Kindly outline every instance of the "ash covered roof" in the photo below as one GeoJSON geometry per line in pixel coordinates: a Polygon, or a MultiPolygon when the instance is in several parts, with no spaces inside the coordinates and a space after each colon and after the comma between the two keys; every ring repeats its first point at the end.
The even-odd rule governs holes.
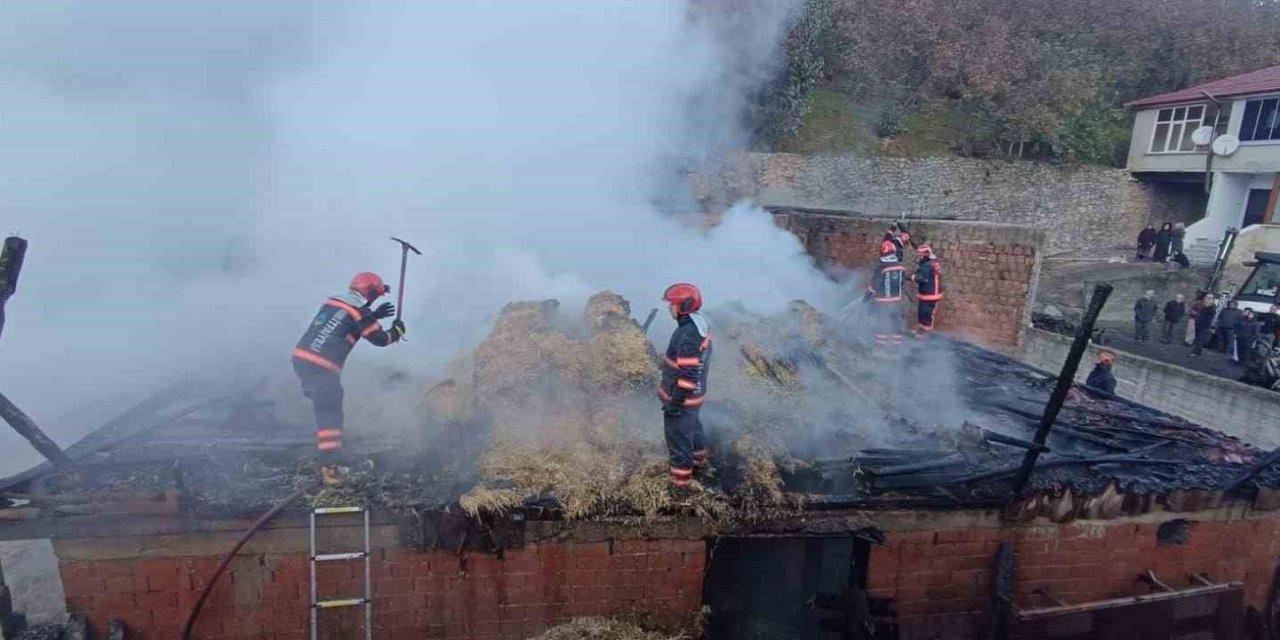
{"type": "MultiPolygon", "coordinates": [[[[752,511],[763,518],[784,509],[917,507],[964,508],[1017,504],[1026,515],[1115,515],[1124,510],[1213,505],[1236,477],[1261,459],[1259,451],[1231,437],[1122,399],[1073,389],[1025,493],[1015,498],[1010,483],[1052,390],[1052,376],[980,347],[938,336],[906,341],[896,354],[879,353],[862,338],[806,307],[794,307],[788,321],[722,315],[709,397],[701,415],[716,453],[717,478],[706,481],[714,518],[764,500],[770,509],[752,511]]],[[[514,416],[484,425],[504,405],[516,416],[529,408],[504,395],[502,404],[446,417],[425,446],[407,447],[403,439],[386,436],[351,441],[356,461],[352,483],[318,498],[329,504],[354,502],[393,508],[434,509],[470,499],[482,507],[498,495],[498,509],[523,508],[584,518],[679,512],[681,505],[656,496],[664,486],[659,411],[650,396],[648,366],[584,368],[554,358],[551,366],[572,369],[577,383],[623,389],[613,402],[589,408],[588,416],[634,415],[640,439],[614,441],[589,420],[567,440],[542,440],[541,452],[516,461],[495,453],[490,441],[514,416]],[[531,470],[535,477],[522,484],[518,474],[531,470]]],[[[284,418],[258,391],[195,394],[171,389],[69,448],[78,463],[73,474],[42,466],[0,482],[0,488],[27,501],[8,505],[36,516],[187,512],[212,516],[254,513],[315,477],[311,426],[284,418]]],[[[538,333],[538,340],[491,339],[478,348],[474,375],[493,386],[516,391],[549,376],[541,350],[594,346],[593,359],[622,349],[637,363],[646,361],[644,346],[617,332],[639,332],[633,321],[604,321],[631,313],[617,298],[607,313],[587,314],[595,334],[561,334],[553,305],[515,305],[495,329],[538,333]]],[[[427,403],[451,397],[454,413],[468,383],[450,380],[427,392],[427,403]]],[[[1280,487],[1280,471],[1267,471],[1243,486],[1280,487]]],[[[570,378],[552,376],[550,387],[562,389],[570,378]]]]}

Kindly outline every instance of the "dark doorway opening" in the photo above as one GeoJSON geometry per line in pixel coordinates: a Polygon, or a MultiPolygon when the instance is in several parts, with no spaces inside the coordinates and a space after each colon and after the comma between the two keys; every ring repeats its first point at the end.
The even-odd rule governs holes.
{"type": "Polygon", "coordinates": [[[1266,221],[1267,213],[1267,205],[1270,203],[1271,189],[1250,189],[1249,191],[1245,209],[1244,219],[1241,227],[1242,229],[1254,224],[1261,224],[1266,221]]]}
{"type": "Polygon", "coordinates": [[[865,591],[872,535],[835,538],[722,538],[710,546],[711,554],[703,601],[711,608],[706,630],[711,640],[810,640],[896,638],[896,630],[887,616],[889,603],[867,598],[865,591]]]}

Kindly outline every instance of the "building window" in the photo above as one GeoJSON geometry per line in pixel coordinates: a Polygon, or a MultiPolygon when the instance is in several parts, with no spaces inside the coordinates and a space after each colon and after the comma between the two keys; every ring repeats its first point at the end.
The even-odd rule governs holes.
{"type": "Polygon", "coordinates": [[[1169,108],[1159,110],[1154,134],[1151,145],[1151,153],[1195,152],[1195,145],[1191,138],[1193,132],[1202,125],[1205,110],[1203,105],[1169,108]]]}
{"type": "Polygon", "coordinates": [[[1280,141],[1280,97],[1272,97],[1263,99],[1249,100],[1245,106],[1239,137],[1241,141],[1280,141]]]}

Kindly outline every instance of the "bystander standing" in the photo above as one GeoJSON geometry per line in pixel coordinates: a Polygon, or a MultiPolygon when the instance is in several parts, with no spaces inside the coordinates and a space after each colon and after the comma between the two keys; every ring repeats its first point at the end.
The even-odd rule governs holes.
{"type": "Polygon", "coordinates": [[[1153,298],[1155,291],[1147,290],[1144,295],[1135,302],[1134,309],[1134,336],[1136,341],[1143,342],[1149,339],[1151,322],[1156,318],[1157,305],[1153,298]]]}
{"type": "Polygon", "coordinates": [[[1151,255],[1151,251],[1156,241],[1156,232],[1153,226],[1149,224],[1138,235],[1137,242],[1136,261],[1143,261],[1149,259],[1151,255]]]}
{"type": "Polygon", "coordinates": [[[1215,308],[1214,295],[1206,293],[1203,297],[1195,302],[1188,313],[1193,327],[1192,348],[1192,357],[1198,357],[1209,338],[1215,308]]]}
{"type": "Polygon", "coordinates": [[[1243,364],[1247,359],[1259,334],[1260,324],[1252,309],[1245,309],[1236,331],[1235,341],[1236,345],[1234,361],[1238,364],[1243,364]]]}
{"type": "Polygon", "coordinates": [[[1166,302],[1163,309],[1163,321],[1162,342],[1167,343],[1171,343],[1179,325],[1186,315],[1186,308],[1184,296],[1178,293],[1175,298],[1166,302]]]}
{"type": "Polygon", "coordinates": [[[1153,261],[1160,263],[1164,262],[1169,258],[1172,239],[1172,224],[1165,222],[1157,233],[1153,261]]]}
{"type": "Polygon", "coordinates": [[[1216,333],[1218,350],[1228,356],[1233,361],[1237,360],[1236,347],[1236,335],[1242,319],[1243,314],[1235,300],[1230,300],[1226,308],[1219,311],[1216,333]]]}

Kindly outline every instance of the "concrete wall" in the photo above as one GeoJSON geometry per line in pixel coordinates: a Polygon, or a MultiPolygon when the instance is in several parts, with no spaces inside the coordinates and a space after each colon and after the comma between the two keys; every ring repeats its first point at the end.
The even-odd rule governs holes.
{"type": "MultiPolygon", "coordinates": [[[[1044,233],[1023,226],[943,221],[921,221],[910,224],[910,230],[916,240],[927,240],[940,257],[944,298],[938,307],[935,324],[938,330],[958,334],[990,346],[1011,346],[1019,343],[1021,330],[1028,324],[1030,304],[1033,299],[1044,245],[1044,233]]],[[[869,269],[877,259],[879,244],[889,220],[783,211],[774,216],[778,224],[796,234],[820,264],[869,269]]],[[[909,301],[904,306],[904,316],[914,319],[914,286],[906,285],[909,301]]]]}
{"type": "Polygon", "coordinates": [[[694,177],[698,195],[710,209],[745,197],[766,205],[848,210],[872,216],[983,221],[1027,225],[1047,232],[1047,253],[1133,245],[1144,224],[1191,220],[1197,200],[1172,206],[1171,202],[1184,197],[1167,190],[1158,196],[1154,185],[1134,181],[1126,171],[1102,167],[1057,167],[1042,163],[974,160],[954,157],[915,159],[839,155],[749,154],[730,161],[720,172],[694,177]]]}
{"type": "Polygon", "coordinates": [[[1199,241],[1210,241],[1215,247],[1228,227],[1240,227],[1243,222],[1248,197],[1251,190],[1272,190],[1275,173],[1259,174],[1218,172],[1215,167],[1212,191],[1210,195],[1204,218],[1187,228],[1187,244],[1199,241]]]}
{"type": "MultiPolygon", "coordinates": [[[[1280,447],[1280,394],[1237,382],[1129,354],[1120,351],[1114,369],[1117,380],[1117,394],[1125,398],[1189,420],[1235,437],[1265,449],[1280,447]]],[[[1060,370],[1070,346],[1071,338],[1035,329],[1027,329],[1019,358],[1031,365],[1055,373],[1060,370]]],[[[1077,381],[1082,383],[1090,371],[1099,347],[1090,346],[1077,376],[1077,381]]]]}

